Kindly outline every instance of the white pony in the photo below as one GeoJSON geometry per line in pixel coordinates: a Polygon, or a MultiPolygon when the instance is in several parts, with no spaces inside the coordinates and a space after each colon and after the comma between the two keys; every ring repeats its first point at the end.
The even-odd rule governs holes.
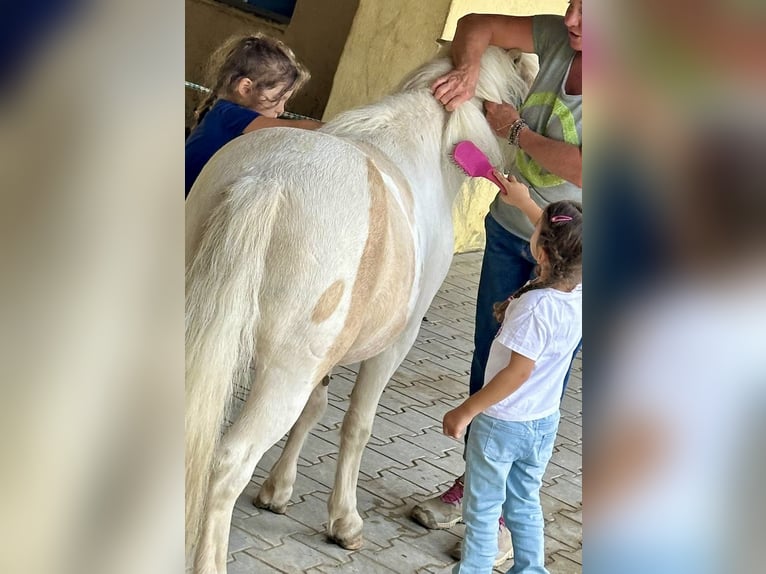
{"type": "Polygon", "coordinates": [[[187,556],[194,550],[194,574],[225,574],[228,535],[233,507],[263,454],[293,427],[284,450],[258,495],[257,505],[283,513],[291,495],[299,451],[309,430],[322,415],[327,401],[326,377],[333,366],[362,362],[343,424],[334,488],[328,502],[330,538],[348,550],[362,545],[362,520],[356,509],[356,484],[362,453],[371,432],[375,412],[383,389],[414,343],[423,317],[450,267],[453,245],[451,205],[465,177],[448,157],[456,142],[469,138],[485,151],[496,166],[503,162],[500,146],[484,118],[480,100],[520,102],[527,93],[531,62],[491,47],[483,58],[476,98],[449,115],[430,93],[429,84],[452,67],[448,58],[436,59],[416,72],[398,92],[377,103],[344,113],[318,131],[278,128],[257,131],[235,139],[214,156],[201,173],[187,200],[186,345],[186,518],[187,556]],[[220,437],[234,385],[248,378],[253,365],[250,395],[236,422],[220,437]]]}

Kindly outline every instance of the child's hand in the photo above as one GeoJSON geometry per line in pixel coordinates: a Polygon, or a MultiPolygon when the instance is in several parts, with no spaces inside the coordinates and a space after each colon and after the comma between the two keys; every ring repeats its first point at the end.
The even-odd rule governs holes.
{"type": "Polygon", "coordinates": [[[493,173],[503,186],[501,190],[500,199],[507,204],[518,207],[530,198],[529,190],[527,186],[520,182],[511,174],[507,179],[499,170],[493,170],[493,173]]]}
{"type": "Polygon", "coordinates": [[[473,418],[464,412],[461,406],[446,413],[443,419],[443,433],[453,438],[458,439],[462,436],[466,428],[473,418]]]}

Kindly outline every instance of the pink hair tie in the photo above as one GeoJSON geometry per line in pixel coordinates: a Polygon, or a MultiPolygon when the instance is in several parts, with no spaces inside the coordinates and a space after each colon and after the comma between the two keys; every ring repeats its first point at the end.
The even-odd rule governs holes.
{"type": "Polygon", "coordinates": [[[550,218],[551,223],[556,223],[573,221],[571,216],[563,215],[556,215],[550,218]]]}

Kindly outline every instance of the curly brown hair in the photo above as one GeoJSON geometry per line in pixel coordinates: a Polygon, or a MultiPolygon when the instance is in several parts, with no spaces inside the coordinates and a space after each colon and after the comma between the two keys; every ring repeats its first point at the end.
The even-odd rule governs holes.
{"type": "Polygon", "coordinates": [[[202,101],[195,111],[195,128],[217,99],[230,97],[238,82],[243,78],[248,78],[254,82],[256,92],[262,92],[284,84],[284,89],[275,97],[277,102],[288,91],[297,91],[310,77],[308,70],[299,62],[292,50],[281,41],[259,33],[245,36],[237,36],[230,38],[213,53],[208,63],[206,73],[206,82],[210,89],[208,96],[202,101]]]}
{"type": "Polygon", "coordinates": [[[578,202],[564,200],[549,204],[543,211],[541,218],[538,248],[545,252],[548,260],[543,278],[539,265],[536,271],[538,277],[520,288],[507,299],[494,304],[493,309],[497,322],[503,322],[505,312],[511,300],[515,299],[532,290],[555,286],[571,289],[582,279],[582,205],[578,202]]]}

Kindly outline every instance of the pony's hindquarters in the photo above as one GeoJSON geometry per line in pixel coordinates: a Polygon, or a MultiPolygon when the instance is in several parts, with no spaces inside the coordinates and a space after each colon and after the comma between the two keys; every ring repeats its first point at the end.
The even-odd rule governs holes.
{"type": "Polygon", "coordinates": [[[391,181],[356,147],[331,136],[298,130],[274,129],[238,138],[213,158],[189,196],[188,210],[205,203],[214,207],[209,215],[198,212],[197,226],[186,232],[195,233],[187,273],[187,379],[186,520],[188,549],[199,540],[196,563],[199,571],[220,570],[225,563],[226,539],[233,504],[261,455],[295,422],[313,388],[335,363],[355,348],[361,359],[378,353],[395,339],[407,319],[415,266],[412,228],[405,207],[390,196],[391,181]],[[233,382],[244,373],[255,357],[256,377],[245,409],[216,450],[233,382]],[[240,173],[227,181],[227,173],[240,173]]]}

